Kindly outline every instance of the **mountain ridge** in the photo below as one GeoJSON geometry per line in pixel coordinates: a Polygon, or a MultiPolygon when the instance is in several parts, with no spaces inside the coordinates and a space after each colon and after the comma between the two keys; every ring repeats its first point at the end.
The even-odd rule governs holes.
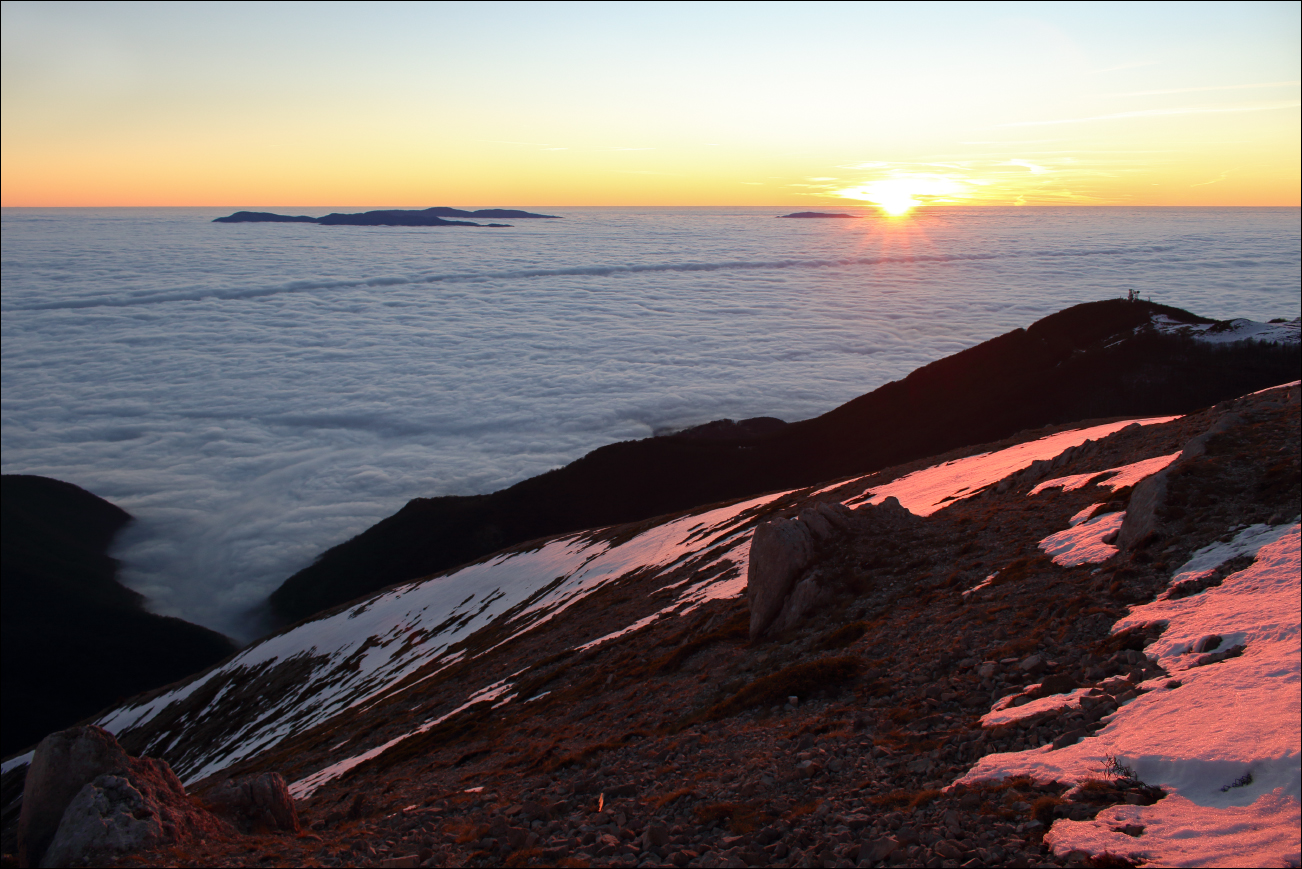
{"type": "Polygon", "coordinates": [[[271,609],[285,624],[383,587],[472,561],[504,547],[552,534],[633,521],[709,503],[871,471],[978,442],[993,441],[1024,429],[1088,418],[1184,412],[1285,379],[1298,367],[1299,348],[1252,344],[1214,345],[1153,329],[1155,316],[1189,327],[1210,326],[1215,322],[1166,305],[1115,300],[1078,305],[930,364],[819,416],[732,439],[653,438],[604,446],[567,465],[486,495],[419,498],[355,537],[328,549],[271,593],[271,609]],[[1100,346],[1115,336],[1117,346],[1100,346]]]}
{"type": "MultiPolygon", "coordinates": [[[[184,858],[205,865],[299,864],[548,865],[571,859],[594,865],[799,865],[844,860],[870,865],[958,860],[1079,865],[1073,842],[1090,854],[1178,854],[1179,835],[1110,832],[1120,811],[1144,827],[1185,804],[1190,778],[1169,779],[1156,765],[1082,781],[1078,772],[1039,773],[1043,759],[1118,750],[1121,768],[1137,759],[1117,746],[1132,718],[1156,703],[1186,703],[1181,718],[1196,714],[1198,684],[1252,667],[1269,645],[1245,623],[1228,624],[1225,641],[1145,622],[1144,607],[1173,606],[1178,592],[1200,605],[1259,588],[1267,575],[1295,583],[1299,389],[1295,382],[1187,415],[1030,433],[1008,445],[980,445],[878,474],[535,543],[444,576],[400,586],[262,641],[206,675],[100,716],[130,753],[163,757],[200,797],[230,777],[284,772],[312,837],[214,837],[184,858]],[[841,517],[819,537],[800,580],[824,590],[779,634],[747,641],[749,533],[765,522],[818,523],[810,508],[822,504],[841,517]],[[1098,541],[1147,509],[1159,528],[1128,551],[1098,541]],[[1137,496],[1156,475],[1166,480],[1156,509],[1137,496]],[[1010,764],[1031,774],[1000,778],[1010,764]],[[1076,534],[1067,550],[1051,541],[1076,534]]],[[[1257,806],[1258,840],[1203,836],[1201,845],[1250,862],[1297,834],[1287,814],[1269,808],[1273,781],[1289,787],[1288,758],[1254,761],[1258,781],[1199,762],[1197,728],[1164,750],[1257,806]]],[[[1233,743],[1250,750],[1255,720],[1274,722],[1288,685],[1279,681],[1233,743]]],[[[137,855],[138,866],[179,859],[164,848],[137,855]]],[[[22,770],[8,762],[6,792],[22,770]]]]}

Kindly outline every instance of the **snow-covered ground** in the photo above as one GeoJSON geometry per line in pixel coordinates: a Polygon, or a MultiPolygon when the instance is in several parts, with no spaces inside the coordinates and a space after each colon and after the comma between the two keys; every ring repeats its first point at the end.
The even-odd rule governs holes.
{"type": "MultiPolygon", "coordinates": [[[[1141,685],[1142,694],[1113,713],[1102,730],[1070,747],[988,755],[959,780],[960,784],[1027,774],[1043,781],[1074,783],[1103,776],[1104,758],[1111,756],[1134,770],[1143,782],[1163,787],[1170,795],[1151,806],[1113,806],[1089,821],[1058,820],[1045,838],[1059,855],[1078,849],[1093,854],[1108,852],[1165,866],[1298,866],[1302,759],[1299,644],[1302,621],[1300,525],[1249,526],[1229,540],[1200,549],[1174,576],[1171,584],[1206,576],[1231,557],[1256,553],[1256,562],[1201,593],[1172,600],[1167,596],[1135,608],[1114,626],[1114,631],[1164,621],[1167,630],[1146,650],[1181,684],[1169,689],[1165,678],[1141,685]],[[1221,651],[1242,646],[1242,654],[1202,666],[1192,649],[1200,645],[1221,651]],[[1129,824],[1144,827],[1137,838],[1116,831],[1129,824]]],[[[984,722],[991,725],[1028,714],[1029,704],[1006,711],[993,709],[984,722]]],[[[1066,694],[1034,701],[1048,708],[1072,702],[1066,694]]]]}
{"type": "Polygon", "coordinates": [[[1242,318],[1208,324],[1193,324],[1181,323],[1162,315],[1153,317],[1153,325],[1160,333],[1185,335],[1208,343],[1232,343],[1237,341],[1250,340],[1268,343],[1293,344],[1299,343],[1302,320],[1260,322],[1242,318]]]}

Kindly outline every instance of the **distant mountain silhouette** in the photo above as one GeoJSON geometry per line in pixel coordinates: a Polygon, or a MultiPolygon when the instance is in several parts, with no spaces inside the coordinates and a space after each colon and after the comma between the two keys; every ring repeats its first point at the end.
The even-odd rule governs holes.
{"type": "Polygon", "coordinates": [[[449,217],[473,217],[495,219],[561,219],[556,216],[531,213],[526,211],[507,209],[485,209],[469,211],[448,207],[433,207],[420,210],[403,210],[399,209],[379,210],[357,213],[333,213],[317,218],[306,216],[291,216],[265,212],[240,211],[224,217],[215,218],[212,222],[227,223],[254,222],[280,222],[313,223],[324,225],[404,226],[477,226],[500,227],[505,225],[499,224],[483,224],[445,219],[449,217]]]}
{"type": "Polygon", "coordinates": [[[1243,343],[1217,345],[1148,329],[1155,314],[1188,323],[1213,322],[1176,308],[1138,301],[1113,300],[1078,305],[928,365],[814,419],[783,425],[712,423],[676,435],[610,444],[568,465],[487,495],[418,498],[356,537],[327,551],[284,583],[270,596],[274,612],[288,623],[391,584],[431,574],[481,557],[504,547],[544,536],[635,521],[700,505],[867,473],[971,444],[995,441],[1027,429],[1094,418],[1184,413],[1298,376],[1299,347],[1243,343]]]}
{"type": "Polygon", "coordinates": [[[842,213],[803,212],[802,212],[778,216],[781,218],[812,218],[816,219],[823,218],[859,219],[858,215],[842,213]]]}
{"type": "Polygon", "coordinates": [[[299,222],[316,223],[319,219],[307,216],[291,216],[265,212],[240,211],[228,216],[216,218],[212,222],[228,223],[247,222],[299,222]]]}
{"type": "Polygon", "coordinates": [[[4,475],[0,489],[0,589],[2,596],[3,697],[0,754],[8,755],[123,698],[171,683],[219,661],[236,650],[229,638],[197,625],[143,611],[143,597],[116,581],[118,563],[106,554],[113,537],[132,518],[118,507],[70,483],[38,476],[4,475]]]}

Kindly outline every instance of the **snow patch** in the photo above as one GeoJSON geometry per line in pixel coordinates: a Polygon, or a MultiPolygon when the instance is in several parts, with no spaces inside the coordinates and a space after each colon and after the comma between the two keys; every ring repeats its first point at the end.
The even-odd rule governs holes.
{"type": "Polygon", "coordinates": [[[1120,529],[1126,514],[1124,510],[1097,516],[1050,535],[1039,542],[1039,548],[1051,555],[1054,563],[1064,567],[1070,567],[1088,563],[1101,563],[1116,554],[1117,548],[1103,541],[1120,529]]]}
{"type": "Polygon", "coordinates": [[[30,765],[35,751],[30,751],[9,759],[0,764],[0,775],[7,774],[12,770],[22,766],[30,765]]]}
{"type": "Polygon", "coordinates": [[[306,799],[320,786],[340,776],[364,762],[380,755],[390,748],[410,737],[427,731],[477,703],[495,700],[512,688],[509,681],[525,671],[521,670],[511,676],[474,693],[462,704],[453,710],[426,723],[410,733],[401,735],[363,753],[344,759],[289,785],[289,792],[296,799],[306,799]]]}
{"type": "Polygon", "coordinates": [[[1111,755],[1134,770],[1142,781],[1168,789],[1170,795],[1151,806],[1117,806],[1088,822],[1057,821],[1045,840],[1059,856],[1078,848],[1097,855],[1103,851],[1171,866],[1296,865],[1299,854],[1299,802],[1302,798],[1302,711],[1298,686],[1302,680],[1302,525],[1287,526],[1247,528],[1231,540],[1198,550],[1175,578],[1202,575],[1235,555],[1256,552],[1257,562],[1201,593],[1176,600],[1162,599],[1137,607],[1114,626],[1114,633],[1135,625],[1166,622],[1166,633],[1145,651],[1169,669],[1183,667],[1178,689],[1147,691],[1114,713],[1105,728],[1071,746],[985,756],[956,785],[1027,774],[1041,781],[1078,782],[1099,776],[1104,758],[1111,755]],[[1212,632],[1245,645],[1242,655],[1209,665],[1189,668],[1185,647],[1212,632]],[[1124,823],[1143,825],[1144,833],[1136,839],[1111,830],[1124,823]]]}
{"type": "Polygon", "coordinates": [[[1090,519],[1098,508],[1105,506],[1101,501],[1090,505],[1074,514],[1069,520],[1069,527],[1073,527],[1082,523],[1090,519]]]}
{"type": "Polygon", "coordinates": [[[1050,695],[1032,700],[1020,706],[1010,706],[1014,699],[1022,695],[1016,694],[1001,699],[980,719],[981,727],[992,727],[1011,723],[1038,714],[1060,708],[1079,707],[1081,698],[1094,689],[1088,688],[1079,688],[1067,693],[1050,695]]]}
{"type": "Polygon", "coordinates": [[[962,596],[965,597],[975,592],[982,590],[990,585],[998,574],[998,570],[996,572],[989,575],[981,582],[974,586],[962,592],[962,596]]]}
{"type": "Polygon", "coordinates": [[[1119,467],[1096,472],[1060,477],[1040,483],[1027,496],[1032,496],[1050,488],[1060,488],[1066,493],[1087,485],[1090,481],[1105,475],[1110,475],[1110,479],[1098,480],[1097,485],[1109,487],[1113,491],[1132,485],[1166,467],[1182,454],[1178,451],[1168,455],[1155,457],[1119,467]]]}
{"type": "Polygon", "coordinates": [[[954,460],[920,470],[847,499],[844,505],[852,507],[865,503],[879,503],[889,496],[895,496],[904,507],[919,516],[927,516],[955,501],[964,499],[1018,471],[1030,466],[1034,461],[1054,458],[1065,450],[1090,440],[1101,439],[1133,424],[1144,425],[1160,424],[1180,418],[1176,415],[1143,419],[1129,420],[1061,432],[999,450],[954,460]]]}
{"type": "Polygon", "coordinates": [[[1302,381],[1297,380],[1255,391],[1248,395],[1257,395],[1272,391],[1279,389],[1285,389],[1302,385],[1302,381]]]}
{"type": "Polygon", "coordinates": [[[1206,343],[1230,343],[1247,340],[1266,343],[1287,344],[1299,344],[1302,319],[1295,317],[1292,321],[1263,323],[1244,318],[1240,318],[1208,324],[1189,324],[1176,321],[1164,315],[1155,315],[1152,319],[1154,328],[1162,334],[1187,336],[1206,343]]]}

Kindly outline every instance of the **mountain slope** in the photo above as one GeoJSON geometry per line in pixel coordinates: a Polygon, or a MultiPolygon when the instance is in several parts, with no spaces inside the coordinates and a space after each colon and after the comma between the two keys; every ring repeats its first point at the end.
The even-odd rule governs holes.
{"type": "Polygon", "coordinates": [[[605,446],[566,466],[489,495],[417,499],[358,536],[323,553],[316,562],[286,580],[271,596],[272,609],[287,623],[387,586],[466,563],[502,548],[539,537],[643,519],[704,504],[864,473],[974,443],[996,440],[1025,429],[1090,418],[1183,413],[1294,377],[1302,357],[1295,337],[1283,345],[1246,342],[1219,344],[1172,332],[1172,325],[1190,330],[1213,328],[1213,322],[1174,308],[1143,302],[1115,300],[1079,305],[929,365],[819,417],[742,437],[693,437],[691,432],[605,446]]]}
{"type": "MultiPolygon", "coordinates": [[[[1297,854],[1298,714],[1299,387],[1294,383],[1186,416],[1041,431],[826,485],[536,542],[436,578],[402,585],[281,632],[183,684],[136,699],[100,718],[131,751],[167,759],[200,796],[226,776],[283,771],[315,836],[211,839],[199,850],[138,854],[136,864],[294,864],[553,865],[570,858],[592,865],[672,864],[677,866],[976,863],[1077,865],[1106,851],[1168,865],[1275,865],[1297,854]],[[757,575],[750,544],[757,525],[783,516],[817,533],[800,581],[818,589],[784,628],[748,642],[747,574],[757,575]],[[1152,529],[1128,550],[1104,541],[1134,523],[1152,529]],[[1253,714],[1233,712],[1241,692],[1253,714]]],[[[5,763],[7,791],[23,761],[5,763]]]]}
{"type": "Polygon", "coordinates": [[[3,658],[3,735],[0,753],[9,754],[132,695],[176,681],[223,659],[236,648],[222,635],[190,623],[145,612],[141,596],[116,581],[118,563],[106,554],[113,537],[131,518],[125,511],[72,484],[38,476],[4,475],[0,503],[3,551],[0,575],[3,658]]]}

